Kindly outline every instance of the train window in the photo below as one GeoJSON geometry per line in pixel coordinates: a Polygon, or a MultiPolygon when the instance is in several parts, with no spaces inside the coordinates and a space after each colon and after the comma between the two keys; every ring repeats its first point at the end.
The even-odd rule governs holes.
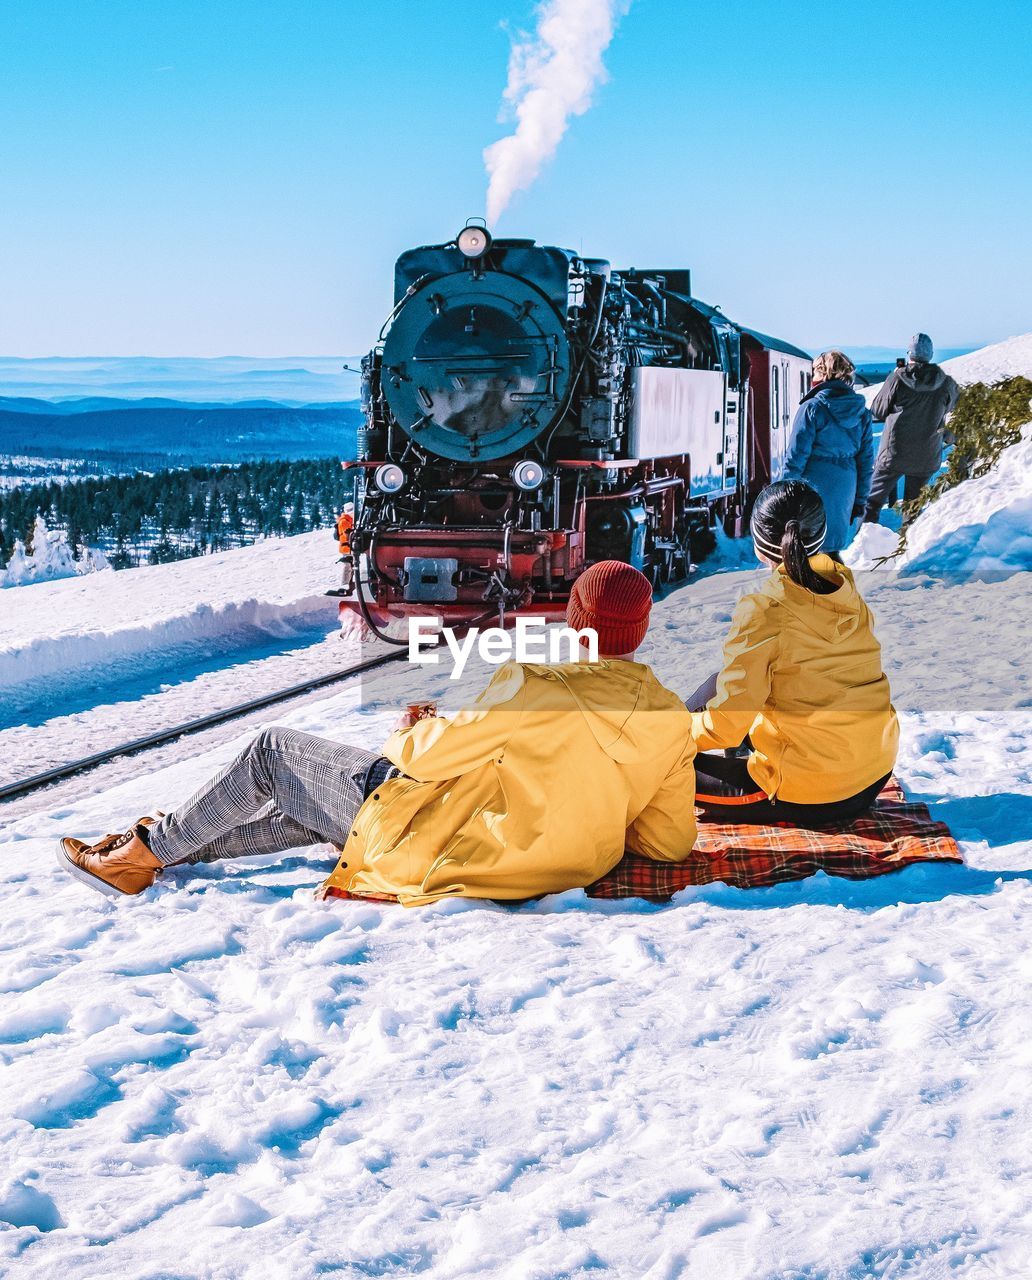
{"type": "Polygon", "coordinates": [[[805,372],[801,370],[799,375],[800,385],[800,399],[806,394],[806,376],[805,372]]]}
{"type": "Polygon", "coordinates": [[[772,370],[772,390],[771,413],[771,424],[773,428],[778,428],[780,421],[780,400],[779,377],[779,368],[775,365],[772,370]]]}

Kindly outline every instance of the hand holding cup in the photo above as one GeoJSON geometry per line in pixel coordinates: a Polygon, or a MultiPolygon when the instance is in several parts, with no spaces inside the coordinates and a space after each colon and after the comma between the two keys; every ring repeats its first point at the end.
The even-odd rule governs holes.
{"type": "Polygon", "coordinates": [[[411,728],[419,721],[427,718],[436,717],[437,713],[436,703],[430,702],[409,704],[401,714],[395,726],[397,730],[403,730],[411,728]]]}

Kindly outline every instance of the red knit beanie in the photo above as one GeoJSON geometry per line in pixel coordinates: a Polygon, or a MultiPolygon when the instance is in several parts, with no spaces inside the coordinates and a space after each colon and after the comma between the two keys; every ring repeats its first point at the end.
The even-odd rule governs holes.
{"type": "Polygon", "coordinates": [[[611,560],[597,563],[587,570],[575,581],[567,607],[567,621],[576,631],[591,627],[598,634],[599,656],[627,654],[637,649],[646,635],[652,603],[652,587],[645,575],[627,563],[611,560]]]}

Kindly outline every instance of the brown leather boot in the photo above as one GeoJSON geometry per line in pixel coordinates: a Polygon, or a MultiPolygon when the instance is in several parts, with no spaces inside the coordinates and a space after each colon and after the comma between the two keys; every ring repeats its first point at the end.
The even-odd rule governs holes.
{"type": "Polygon", "coordinates": [[[163,866],[140,837],[140,828],[151,826],[157,819],[145,816],[127,832],[109,835],[91,845],[79,839],[67,837],[59,842],[57,853],[58,865],[91,887],[110,896],[139,894],[153,885],[163,866]]]}

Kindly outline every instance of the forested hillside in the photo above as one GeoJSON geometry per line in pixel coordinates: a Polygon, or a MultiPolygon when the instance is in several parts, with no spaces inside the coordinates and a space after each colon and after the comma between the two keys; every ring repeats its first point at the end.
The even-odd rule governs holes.
{"type": "Polygon", "coordinates": [[[351,491],[351,480],[334,458],[249,462],[234,466],[199,466],[148,473],[26,485],[0,494],[0,568],[7,564],[17,539],[28,545],[37,514],[42,516],[49,530],[65,530],[77,558],[89,547],[105,551],[116,569],[175,560],[252,543],[261,536],[303,533],[322,526],[330,526],[351,491]]]}
{"type": "Polygon", "coordinates": [[[324,456],[346,457],[353,451],[360,415],[357,406],[346,405],[294,408],[280,405],[203,407],[119,407],[86,412],[40,412],[37,405],[29,411],[12,411],[0,406],[0,455],[26,455],[42,458],[133,459],[160,458],[162,465],[231,462],[266,457],[297,459],[324,456]]]}

